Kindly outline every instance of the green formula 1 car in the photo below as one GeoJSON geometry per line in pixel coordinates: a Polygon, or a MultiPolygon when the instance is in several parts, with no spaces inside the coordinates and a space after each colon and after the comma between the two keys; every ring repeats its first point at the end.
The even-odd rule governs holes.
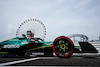
{"type": "Polygon", "coordinates": [[[33,56],[41,55],[48,56],[53,56],[53,51],[57,56],[62,57],[69,57],[74,53],[96,53],[98,52],[90,43],[86,42],[82,42],[78,43],[81,45],[79,46],[74,46],[73,42],[67,37],[63,36],[61,36],[55,39],[54,42],[46,42],[41,40],[43,39],[37,38],[31,38],[30,40],[28,39],[24,36],[22,37],[18,37],[4,41],[0,43],[0,55],[11,55],[13,54],[21,56],[28,56],[28,57],[33,54],[33,56]]]}
{"type": "Polygon", "coordinates": [[[45,34],[46,30],[44,25],[43,27],[44,24],[40,21],[35,19],[29,19],[31,20],[27,20],[23,22],[20,26],[19,28],[18,26],[16,37],[2,42],[0,42],[0,55],[4,55],[2,56],[8,55],[12,55],[23,56],[30,57],[32,54],[35,58],[37,55],[52,56],[53,56],[53,52],[54,53],[59,57],[69,57],[74,53],[98,53],[98,52],[94,46],[87,42],[79,42],[79,46],[75,46],[75,45],[71,40],[70,38],[64,36],[60,36],[56,38],[53,42],[48,42],[44,41],[45,34]]]}

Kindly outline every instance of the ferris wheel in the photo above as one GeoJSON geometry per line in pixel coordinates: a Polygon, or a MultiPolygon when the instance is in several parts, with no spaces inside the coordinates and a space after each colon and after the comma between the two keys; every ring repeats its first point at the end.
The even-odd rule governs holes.
{"type": "Polygon", "coordinates": [[[27,35],[27,31],[32,31],[30,32],[34,33],[34,38],[40,38],[44,40],[46,36],[46,29],[43,23],[43,22],[40,21],[36,19],[29,19],[25,21],[18,27],[18,28],[16,32],[16,37],[21,37],[23,35],[21,34],[27,35]]]}

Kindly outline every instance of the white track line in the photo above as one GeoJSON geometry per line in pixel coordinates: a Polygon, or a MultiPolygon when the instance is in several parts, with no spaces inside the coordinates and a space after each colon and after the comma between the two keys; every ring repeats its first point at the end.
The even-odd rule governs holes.
{"type": "Polygon", "coordinates": [[[58,59],[58,57],[36,57],[38,58],[33,58],[22,60],[9,62],[0,64],[0,67],[2,66],[9,65],[13,64],[20,63],[24,62],[29,61],[40,59],[58,59]]]}
{"type": "Polygon", "coordinates": [[[0,64],[0,67],[2,66],[14,64],[23,62],[35,60],[40,59],[38,58],[32,58],[28,59],[22,60],[10,62],[0,64]]]}
{"type": "Polygon", "coordinates": [[[36,58],[43,59],[58,59],[60,57],[38,57],[36,58]]]}

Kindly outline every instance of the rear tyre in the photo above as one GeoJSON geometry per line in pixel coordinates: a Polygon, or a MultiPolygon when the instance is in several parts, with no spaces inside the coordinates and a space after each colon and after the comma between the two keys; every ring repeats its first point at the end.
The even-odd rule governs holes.
{"type": "Polygon", "coordinates": [[[53,43],[53,50],[57,56],[62,57],[71,57],[71,56],[73,53],[74,44],[73,43],[69,38],[64,36],[59,36],[61,37],[56,38],[53,43]]]}

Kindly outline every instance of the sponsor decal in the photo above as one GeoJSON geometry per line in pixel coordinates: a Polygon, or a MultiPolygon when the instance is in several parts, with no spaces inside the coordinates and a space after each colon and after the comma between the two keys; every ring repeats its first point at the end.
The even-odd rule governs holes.
{"type": "Polygon", "coordinates": [[[18,44],[7,44],[9,45],[4,45],[3,48],[19,48],[21,46],[18,44]]]}
{"type": "Polygon", "coordinates": [[[43,52],[39,53],[41,52],[33,52],[32,55],[44,55],[44,53],[43,52]]]}

